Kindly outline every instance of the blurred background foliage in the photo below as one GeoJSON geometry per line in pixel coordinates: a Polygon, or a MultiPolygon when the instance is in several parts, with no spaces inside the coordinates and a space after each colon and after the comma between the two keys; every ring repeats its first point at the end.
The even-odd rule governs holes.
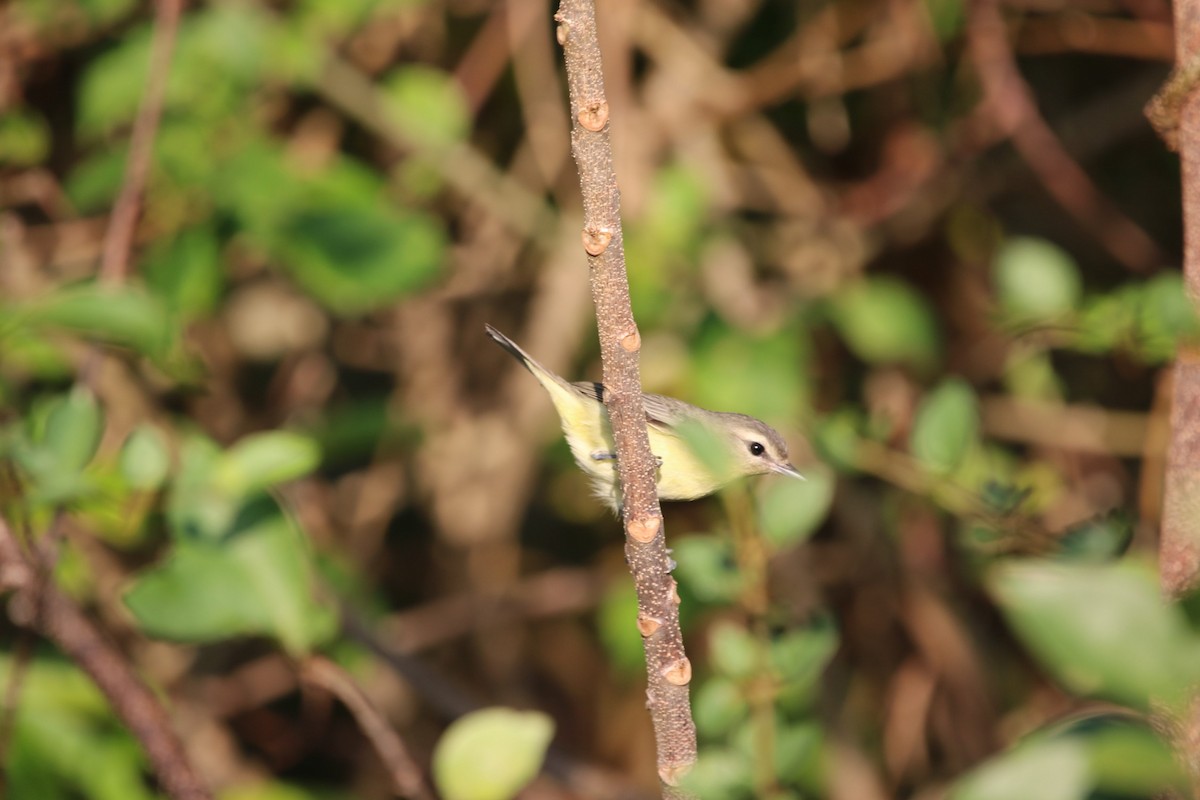
{"type": "MultiPolygon", "coordinates": [[[[509,798],[532,777],[552,736],[548,766],[521,797],[654,797],[656,782],[632,587],[623,569],[621,532],[572,463],[541,390],[482,335],[490,321],[564,375],[599,377],[562,73],[548,0],[219,0],[188,3],[181,23],[128,278],[105,284],[94,277],[150,64],[153,9],[139,0],[18,0],[0,7],[0,368],[2,512],[24,540],[56,541],[55,575],[168,700],[187,749],[222,798],[391,797],[388,774],[347,712],[301,679],[305,661],[320,652],[346,667],[448,798],[509,798]],[[496,705],[539,710],[546,716],[490,711],[443,732],[466,709],[496,705]]],[[[765,418],[786,433],[807,483],[771,478],[666,512],[690,654],[701,759],[690,780],[703,798],[1143,798],[1183,780],[1147,714],[1179,701],[1194,682],[1200,638],[1192,605],[1162,606],[1152,565],[1161,497],[1170,359],[1198,328],[1179,276],[1178,166],[1140,114],[1172,58],[1169,8],[1159,0],[735,0],[605,0],[599,10],[635,314],[643,334],[646,389],[765,418]]],[[[8,629],[3,642],[5,784],[11,798],[153,798],[142,755],[98,693],[63,656],[8,629]]]]}

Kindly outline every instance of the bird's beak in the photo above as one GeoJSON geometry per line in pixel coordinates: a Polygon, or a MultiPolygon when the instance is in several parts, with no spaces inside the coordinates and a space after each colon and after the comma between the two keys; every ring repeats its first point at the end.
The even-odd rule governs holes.
{"type": "Polygon", "coordinates": [[[774,463],[770,465],[773,472],[802,480],[807,480],[791,463],[774,463]]]}

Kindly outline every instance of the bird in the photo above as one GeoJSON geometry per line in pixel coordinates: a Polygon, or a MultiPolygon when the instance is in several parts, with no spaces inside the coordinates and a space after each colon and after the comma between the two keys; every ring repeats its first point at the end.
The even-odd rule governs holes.
{"type": "MultiPolygon", "coordinates": [[[[674,398],[644,392],[643,396],[650,447],[657,460],[656,490],[660,500],[693,500],[713,493],[732,482],[746,476],[774,473],[803,480],[804,476],[790,463],[786,441],[775,429],[760,420],[744,414],[706,410],[674,398]],[[696,452],[697,435],[689,433],[689,427],[716,447],[717,458],[705,457],[696,452]]],[[[547,391],[559,415],[566,440],[576,463],[591,480],[594,493],[614,511],[620,511],[621,497],[613,439],[604,400],[605,386],[598,382],[569,382],[545,367],[492,325],[485,325],[487,334],[531,373],[547,391]]]]}

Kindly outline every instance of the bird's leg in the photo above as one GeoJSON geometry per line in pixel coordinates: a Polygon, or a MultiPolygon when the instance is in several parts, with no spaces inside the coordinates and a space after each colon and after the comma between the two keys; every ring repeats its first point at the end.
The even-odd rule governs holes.
{"type": "MultiPolygon", "coordinates": [[[[591,454],[591,458],[596,461],[603,461],[616,460],[616,454],[611,452],[596,451],[591,454]]],[[[661,468],[663,464],[663,459],[655,455],[656,467],[661,468]]]]}

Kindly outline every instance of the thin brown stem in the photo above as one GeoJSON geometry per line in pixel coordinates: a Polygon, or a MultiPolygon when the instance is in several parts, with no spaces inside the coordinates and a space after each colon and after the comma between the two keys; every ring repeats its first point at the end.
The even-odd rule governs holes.
{"type": "Polygon", "coordinates": [[[1165,254],[1143,229],[1104,195],[1070,154],[1042,116],[1029,86],[1020,75],[998,0],[971,0],[967,32],[970,52],[985,94],[986,112],[1004,135],[1010,137],[1015,148],[1055,201],[1100,242],[1110,255],[1132,271],[1146,271],[1168,261],[1165,254]]]}
{"type": "Polygon", "coordinates": [[[572,149],[579,172],[584,210],[583,244],[587,253],[601,349],[606,405],[613,433],[622,495],[627,558],[638,594],[638,627],[643,636],[648,673],[647,702],[656,735],[658,772],[667,794],[696,759],[695,729],[688,700],[692,668],[684,650],[679,623],[679,597],[668,557],[655,480],[657,468],[649,443],[639,370],[640,335],[632,313],[623,247],[618,190],[610,138],[609,109],[604,90],[602,65],[593,0],[563,0],[556,15],[557,37],[564,50],[572,116],[572,149]]]}
{"type": "Polygon", "coordinates": [[[351,677],[338,665],[324,657],[314,656],[305,662],[302,669],[302,677],[305,681],[324,688],[339,699],[353,715],[360,729],[371,744],[391,777],[395,790],[400,796],[417,800],[433,800],[433,796],[426,785],[422,772],[400,737],[351,677]]]}
{"type": "Polygon", "coordinates": [[[22,549],[5,521],[0,518],[0,587],[15,591],[9,599],[9,615],[19,625],[36,631],[53,643],[88,675],[108,700],[116,714],[142,746],[163,790],[174,800],[209,800],[211,795],[192,767],[164,709],[154,694],[141,682],[124,656],[108,641],[75,603],[58,589],[50,579],[43,579],[22,549]]]}
{"type": "Polygon", "coordinates": [[[145,90],[132,131],[124,180],[113,209],[103,246],[99,279],[111,283],[119,283],[127,271],[133,239],[152,159],[153,145],[164,105],[170,61],[176,38],[183,0],[157,0],[156,16],[145,90]]]}

